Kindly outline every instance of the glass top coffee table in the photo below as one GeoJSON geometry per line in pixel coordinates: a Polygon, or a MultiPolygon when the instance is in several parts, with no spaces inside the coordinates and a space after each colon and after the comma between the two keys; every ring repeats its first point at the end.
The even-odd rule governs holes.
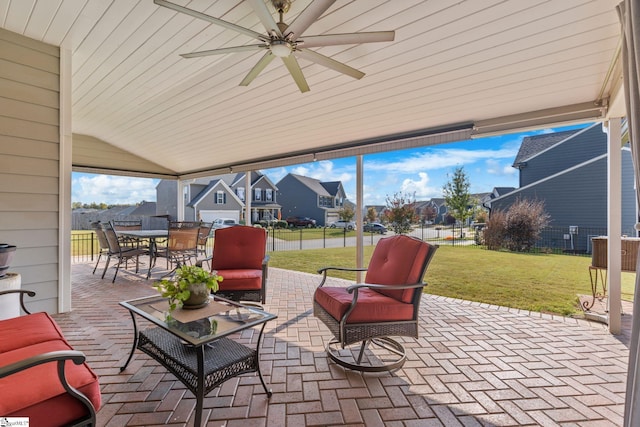
{"type": "Polygon", "coordinates": [[[204,395],[229,379],[244,373],[257,372],[266,394],[269,398],[273,394],[267,387],[260,371],[259,358],[259,350],[266,323],[277,316],[253,307],[248,307],[213,295],[205,307],[195,310],[176,309],[169,315],[167,300],[159,295],[120,302],[131,314],[134,330],[134,340],[131,352],[120,372],[125,369],[131,360],[136,348],[147,354],[164,366],[196,396],[195,426],[201,426],[204,395]],[[254,349],[227,337],[230,335],[260,325],[260,332],[254,349]],[[152,323],[154,327],[139,331],[136,320],[136,315],[141,317],[152,323]]]}

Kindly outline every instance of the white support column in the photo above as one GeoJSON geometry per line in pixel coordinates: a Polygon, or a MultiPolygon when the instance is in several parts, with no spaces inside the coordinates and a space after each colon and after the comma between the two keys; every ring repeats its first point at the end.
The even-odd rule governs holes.
{"type": "Polygon", "coordinates": [[[251,203],[253,195],[251,185],[251,171],[247,171],[245,174],[245,225],[250,226],[253,222],[252,215],[251,209],[252,211],[251,203]]]}
{"type": "Polygon", "coordinates": [[[176,208],[177,206],[177,221],[184,221],[185,209],[185,187],[186,189],[185,181],[181,180],[178,180],[177,197],[176,208]]]}
{"type": "Polygon", "coordinates": [[[72,57],[71,50],[60,47],[59,102],[59,186],[58,211],[59,215],[58,236],[59,245],[58,260],[58,312],[67,312],[72,310],[71,291],[71,217],[70,213],[71,199],[72,153],[72,81],[72,57]]]}
{"type": "Polygon", "coordinates": [[[622,193],[621,188],[621,119],[616,118],[609,120],[608,127],[608,232],[608,266],[607,270],[608,294],[609,331],[613,334],[619,334],[621,330],[621,208],[622,193]]]}
{"type": "MultiPolygon", "coordinates": [[[[356,248],[357,252],[356,257],[356,268],[362,268],[364,264],[363,235],[363,155],[358,155],[356,159],[356,228],[356,248]]],[[[357,272],[357,282],[360,283],[363,281],[362,272],[357,272]]]]}

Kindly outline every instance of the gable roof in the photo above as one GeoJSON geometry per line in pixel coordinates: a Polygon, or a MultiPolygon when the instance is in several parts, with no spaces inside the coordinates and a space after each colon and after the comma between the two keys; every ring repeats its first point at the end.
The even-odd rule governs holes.
{"type": "Polygon", "coordinates": [[[529,159],[559,143],[582,131],[582,129],[576,129],[559,132],[536,135],[524,137],[512,166],[517,168],[519,164],[525,162],[529,159]]]}
{"type": "Polygon", "coordinates": [[[187,205],[189,207],[194,207],[198,204],[214,190],[219,187],[228,194],[235,199],[239,204],[244,206],[244,202],[239,199],[235,193],[223,179],[215,179],[210,181],[208,185],[197,194],[187,205]]]}
{"type": "Polygon", "coordinates": [[[342,183],[339,181],[334,181],[330,182],[322,182],[320,183],[330,195],[335,196],[339,193],[338,192],[342,187],[342,183]]]}
{"type": "Polygon", "coordinates": [[[297,180],[307,187],[315,193],[322,196],[332,196],[323,185],[320,181],[314,178],[304,176],[290,173],[289,176],[297,180]]]}

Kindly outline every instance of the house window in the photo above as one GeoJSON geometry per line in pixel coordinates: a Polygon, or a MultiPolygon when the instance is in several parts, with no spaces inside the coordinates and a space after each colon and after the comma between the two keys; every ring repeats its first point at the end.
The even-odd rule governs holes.
{"type": "Polygon", "coordinates": [[[222,191],[217,191],[216,196],[216,204],[224,204],[224,192],[222,191]]]}
{"type": "Polygon", "coordinates": [[[261,200],[261,189],[256,188],[254,191],[254,200],[261,200]]]}
{"type": "Polygon", "coordinates": [[[266,189],[265,192],[265,200],[268,201],[272,201],[272,190],[270,189],[266,189]]]}
{"type": "Polygon", "coordinates": [[[245,190],[243,187],[239,187],[236,189],[236,193],[239,198],[241,201],[245,201],[245,190]]]}

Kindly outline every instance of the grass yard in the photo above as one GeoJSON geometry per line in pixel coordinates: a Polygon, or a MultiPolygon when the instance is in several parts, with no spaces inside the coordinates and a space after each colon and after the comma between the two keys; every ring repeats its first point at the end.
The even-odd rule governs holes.
{"type": "MultiPolygon", "coordinates": [[[[551,254],[524,254],[490,251],[476,247],[461,247],[441,246],[433,259],[425,277],[429,284],[424,290],[431,294],[532,311],[568,315],[581,313],[577,298],[577,294],[591,294],[591,289],[588,268],[591,261],[590,257],[551,254]]],[[[355,248],[338,248],[313,250],[272,252],[270,266],[312,273],[325,266],[355,267],[355,248]]],[[[622,273],[622,299],[633,300],[635,273],[622,273]]],[[[355,280],[355,274],[339,273],[334,276],[355,280]]],[[[365,266],[374,247],[365,247],[365,266]]]]}

